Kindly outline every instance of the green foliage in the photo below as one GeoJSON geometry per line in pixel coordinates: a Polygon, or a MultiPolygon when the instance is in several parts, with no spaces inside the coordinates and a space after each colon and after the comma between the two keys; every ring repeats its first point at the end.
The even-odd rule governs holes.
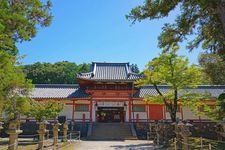
{"type": "Polygon", "coordinates": [[[218,98],[217,102],[216,103],[216,108],[209,112],[208,115],[209,117],[215,120],[220,120],[220,121],[224,119],[225,119],[225,93],[222,93],[218,98]]]}
{"type": "Polygon", "coordinates": [[[219,110],[223,113],[223,117],[225,117],[225,93],[222,93],[218,98],[218,106],[219,110]]]}
{"type": "Polygon", "coordinates": [[[63,62],[58,62],[53,64],[49,63],[41,63],[37,62],[37,63],[31,65],[27,65],[23,66],[23,69],[26,75],[27,79],[33,80],[32,81],[32,83],[35,84],[72,84],[77,83],[76,78],[76,74],[81,72],[83,73],[88,72],[90,68],[90,64],[83,63],[78,65],[75,63],[70,62],[66,61],[61,61],[63,62]]]}
{"type": "Polygon", "coordinates": [[[199,63],[203,69],[203,70],[210,80],[212,84],[221,85],[225,84],[225,63],[222,57],[216,54],[210,54],[204,53],[200,55],[199,59],[199,63]]]}
{"type": "Polygon", "coordinates": [[[41,121],[41,119],[55,119],[63,109],[64,105],[62,103],[55,101],[47,100],[49,101],[32,101],[31,106],[31,107],[30,111],[25,114],[29,117],[32,117],[36,119],[37,121],[41,121]]]}
{"type": "Polygon", "coordinates": [[[170,0],[145,0],[144,4],[136,7],[131,10],[131,11],[126,17],[134,22],[137,20],[140,21],[147,19],[153,20],[154,19],[164,18],[168,16],[174,9],[179,9],[180,12],[177,16],[174,23],[169,23],[165,24],[159,37],[159,47],[166,51],[173,47],[178,45],[185,40],[189,39],[190,40],[186,47],[190,50],[192,50],[200,45],[201,45],[203,49],[220,54],[224,54],[225,50],[225,0],[194,0],[190,1],[170,0]]]}
{"type": "Polygon", "coordinates": [[[140,73],[140,71],[137,65],[138,64],[131,64],[131,66],[130,67],[132,72],[136,73],[140,73]]]}
{"type": "Polygon", "coordinates": [[[52,19],[51,12],[50,14],[51,3],[49,0],[45,1],[37,0],[0,0],[0,115],[4,111],[10,119],[17,119],[18,115],[27,113],[30,108],[29,90],[30,91],[32,87],[31,81],[26,79],[22,69],[19,66],[17,62],[17,57],[18,50],[16,46],[17,42],[29,41],[36,35],[38,26],[44,27],[49,26],[52,19]]]}
{"type": "Polygon", "coordinates": [[[187,59],[183,57],[176,54],[176,47],[169,52],[163,53],[158,57],[154,58],[153,60],[149,62],[144,71],[144,78],[137,81],[137,84],[140,86],[148,84],[153,84],[158,94],[157,96],[151,96],[149,95],[145,97],[145,100],[152,103],[164,103],[169,110],[172,121],[176,121],[176,113],[178,104],[185,105],[186,101],[195,103],[203,95],[198,95],[194,93],[188,95],[184,89],[194,88],[198,85],[202,83],[202,74],[201,70],[198,66],[194,65],[190,65],[187,59]],[[170,85],[167,93],[159,90],[158,85],[162,85],[165,84],[170,85]],[[181,101],[181,95],[185,96],[181,101]]]}
{"type": "Polygon", "coordinates": [[[0,104],[1,102],[0,111],[0,115],[4,110],[7,114],[10,119],[17,117],[16,115],[20,114],[24,114],[29,108],[29,99],[28,94],[32,87],[30,80],[26,80],[24,75],[23,72],[20,67],[16,65],[16,57],[12,56],[8,53],[3,51],[0,51],[0,80],[1,78],[0,87],[0,104]]]}
{"type": "Polygon", "coordinates": [[[14,55],[16,55],[18,51],[16,46],[15,43],[17,42],[28,41],[36,35],[38,26],[44,27],[49,25],[52,19],[51,13],[49,12],[51,7],[51,3],[49,0],[44,2],[45,1],[35,0],[0,0],[0,50],[2,50],[10,53],[14,55]]]}

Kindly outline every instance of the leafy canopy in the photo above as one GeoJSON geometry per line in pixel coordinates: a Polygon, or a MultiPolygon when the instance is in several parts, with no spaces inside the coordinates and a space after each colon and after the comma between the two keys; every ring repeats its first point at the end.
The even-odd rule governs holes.
{"type": "Polygon", "coordinates": [[[213,119],[214,120],[220,120],[218,121],[225,119],[225,93],[221,93],[223,94],[219,95],[218,100],[217,98],[216,106],[213,110],[208,113],[209,117],[213,119]]]}
{"type": "Polygon", "coordinates": [[[17,64],[16,59],[17,58],[4,51],[0,51],[0,104],[1,102],[0,109],[0,114],[4,111],[6,112],[7,116],[11,119],[15,118],[19,114],[23,114],[29,110],[29,106],[30,100],[28,95],[32,87],[30,80],[26,80],[22,70],[17,64]]]}
{"type": "Polygon", "coordinates": [[[177,17],[174,23],[169,23],[165,24],[159,37],[159,47],[166,51],[174,46],[178,46],[180,42],[189,39],[187,46],[188,50],[192,50],[202,44],[202,49],[220,54],[225,54],[225,0],[190,0],[192,1],[184,0],[145,0],[144,4],[136,7],[131,10],[131,11],[126,17],[134,22],[137,20],[141,21],[145,19],[151,19],[149,20],[164,18],[168,16],[170,12],[177,8],[180,12],[177,17]]]}
{"type": "Polygon", "coordinates": [[[199,58],[199,63],[203,70],[210,80],[211,83],[213,84],[220,85],[224,85],[225,83],[225,63],[222,57],[216,54],[202,53],[199,58]]]}
{"type": "Polygon", "coordinates": [[[32,39],[37,33],[37,27],[39,26],[43,27],[48,26],[50,25],[52,18],[52,14],[51,16],[50,9],[52,4],[49,0],[45,1],[37,0],[0,0],[0,50],[3,50],[15,55],[19,52],[16,46],[16,42],[28,41],[32,39]]]}
{"type": "Polygon", "coordinates": [[[148,84],[153,84],[158,94],[159,95],[153,96],[155,95],[149,95],[145,97],[145,100],[150,103],[164,103],[168,109],[171,117],[172,121],[176,121],[176,114],[178,105],[190,105],[196,103],[192,106],[197,106],[197,101],[203,99],[204,95],[193,93],[187,92],[185,89],[193,88],[202,83],[202,77],[203,73],[199,67],[195,65],[190,65],[187,59],[183,57],[176,54],[177,49],[175,46],[174,49],[170,51],[165,53],[161,53],[160,56],[155,58],[147,64],[146,68],[144,71],[144,78],[137,81],[137,84],[140,86],[148,84]],[[158,87],[165,84],[169,86],[166,92],[158,87]],[[188,100],[188,103],[185,102],[188,100]]]}
{"type": "Polygon", "coordinates": [[[64,105],[61,103],[56,101],[50,100],[46,101],[32,101],[31,107],[30,111],[25,114],[29,117],[34,117],[37,121],[41,121],[43,119],[55,119],[63,109],[64,105]]]}
{"type": "Polygon", "coordinates": [[[27,78],[28,79],[32,80],[32,83],[35,84],[72,84],[77,83],[76,78],[76,74],[80,73],[84,73],[89,72],[90,68],[90,64],[82,63],[84,64],[79,64],[79,65],[75,63],[66,61],[61,61],[63,62],[57,62],[53,64],[49,63],[40,63],[38,62],[30,65],[26,65],[22,66],[27,78]]]}

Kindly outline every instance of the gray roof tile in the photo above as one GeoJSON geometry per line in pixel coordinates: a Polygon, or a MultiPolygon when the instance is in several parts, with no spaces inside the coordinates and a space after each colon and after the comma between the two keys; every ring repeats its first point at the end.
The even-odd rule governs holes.
{"type": "Polygon", "coordinates": [[[80,89],[79,85],[67,84],[37,84],[34,89],[31,93],[31,98],[85,98],[89,97],[89,95],[85,93],[82,89],[80,89]]]}
{"type": "MultiPolygon", "coordinates": [[[[196,88],[192,89],[183,89],[185,90],[181,92],[188,91],[189,91],[197,93],[203,93],[207,92],[208,93],[213,97],[218,97],[220,94],[225,93],[225,86],[223,85],[201,85],[196,88]]],[[[137,93],[134,94],[134,97],[138,98],[142,98],[146,95],[158,95],[158,94],[153,85],[148,85],[144,86],[140,87],[140,88],[137,93]]],[[[169,88],[169,86],[165,85],[162,85],[158,86],[161,92],[163,93],[167,93],[169,88]]]]}
{"type": "MultiPolygon", "coordinates": [[[[86,93],[81,89],[80,89],[79,85],[65,84],[37,84],[34,89],[31,93],[31,98],[87,98],[90,96],[86,93]]],[[[210,93],[212,97],[218,97],[220,94],[225,92],[225,86],[213,85],[201,85],[194,89],[187,89],[185,90],[190,91],[198,93],[202,93],[206,92],[210,93]]],[[[153,86],[154,85],[147,85],[139,88],[138,92],[134,94],[134,97],[137,98],[142,98],[146,95],[159,95],[153,86]]],[[[169,86],[165,85],[160,85],[159,88],[162,93],[167,93],[169,88],[169,86]]]]}
{"type": "Polygon", "coordinates": [[[131,81],[136,80],[141,78],[141,75],[134,73],[130,70],[130,68],[129,63],[107,63],[93,62],[91,68],[91,72],[87,73],[82,73],[77,75],[77,78],[82,79],[92,80],[97,81],[131,81]]]}

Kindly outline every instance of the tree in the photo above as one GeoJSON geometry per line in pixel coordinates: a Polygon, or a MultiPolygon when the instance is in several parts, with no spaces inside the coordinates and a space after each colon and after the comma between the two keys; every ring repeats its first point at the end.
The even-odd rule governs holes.
{"type": "Polygon", "coordinates": [[[140,73],[139,69],[137,65],[138,64],[133,64],[129,67],[131,67],[131,71],[135,73],[140,73]]]}
{"type": "Polygon", "coordinates": [[[37,33],[37,28],[38,26],[45,27],[50,25],[52,18],[50,11],[51,6],[51,2],[48,0],[46,2],[39,0],[0,0],[0,48],[1,52],[2,50],[10,53],[14,55],[18,54],[18,50],[16,46],[16,42],[28,41],[32,39],[37,33]]]}
{"type": "Polygon", "coordinates": [[[222,95],[221,93],[217,99],[216,103],[216,107],[207,114],[211,119],[215,120],[220,121],[224,119],[225,119],[225,93],[222,93],[222,95]]]}
{"type": "Polygon", "coordinates": [[[0,114],[3,111],[7,113],[8,117],[11,119],[17,119],[20,114],[24,114],[29,110],[31,101],[28,96],[30,91],[32,87],[30,80],[27,80],[21,68],[18,66],[17,59],[18,50],[15,43],[31,40],[37,33],[37,29],[39,26],[44,27],[49,26],[52,18],[52,16],[50,12],[51,4],[49,0],[45,1],[37,0],[0,0],[0,105],[0,114]]]}
{"type": "Polygon", "coordinates": [[[8,53],[3,51],[0,51],[0,81],[1,79],[0,86],[0,104],[1,102],[0,111],[0,116],[3,111],[5,111],[9,119],[15,119],[19,116],[18,115],[26,113],[29,109],[30,100],[29,97],[29,93],[32,87],[30,80],[25,79],[25,75],[23,73],[22,69],[17,65],[16,64],[16,57],[12,56],[8,53]]]}
{"type": "Polygon", "coordinates": [[[202,83],[202,74],[201,70],[198,66],[194,65],[190,65],[187,59],[183,57],[176,54],[176,47],[175,49],[165,53],[160,54],[160,56],[155,58],[147,64],[146,68],[144,71],[144,78],[137,81],[137,84],[140,86],[148,84],[153,84],[158,94],[157,96],[148,95],[144,98],[147,102],[154,103],[164,103],[166,106],[170,114],[171,119],[174,123],[176,120],[176,114],[178,105],[185,105],[198,107],[204,103],[200,103],[204,96],[200,94],[187,92],[185,89],[193,88],[197,85],[202,83]],[[166,93],[160,90],[158,86],[166,83],[169,87],[168,92],[166,93]]]}
{"type": "Polygon", "coordinates": [[[40,122],[43,119],[55,119],[63,109],[64,105],[61,103],[56,101],[50,100],[46,100],[48,101],[32,101],[31,107],[30,111],[25,114],[29,117],[32,117],[36,119],[36,120],[40,122]]]}
{"type": "Polygon", "coordinates": [[[170,12],[179,7],[180,12],[177,17],[174,23],[169,23],[165,24],[159,37],[159,47],[166,51],[174,46],[178,46],[180,42],[182,42],[187,39],[190,40],[186,47],[190,50],[192,50],[202,44],[202,48],[211,52],[217,53],[221,55],[225,54],[225,0],[194,0],[190,1],[186,0],[145,0],[144,4],[136,7],[131,10],[131,11],[126,17],[134,22],[137,20],[140,21],[146,19],[151,19],[149,20],[164,18],[168,16],[170,12]]]}
{"type": "Polygon", "coordinates": [[[212,84],[221,85],[225,84],[225,64],[224,60],[220,56],[216,54],[202,53],[199,58],[199,63],[202,68],[203,68],[203,72],[208,76],[212,84]]]}
{"type": "Polygon", "coordinates": [[[76,74],[79,73],[84,73],[89,71],[90,65],[91,64],[85,64],[85,63],[76,65],[78,64],[75,63],[66,61],[61,61],[63,62],[57,62],[53,64],[49,63],[42,63],[38,62],[30,65],[26,65],[22,66],[27,78],[28,79],[32,80],[32,83],[35,84],[72,84],[77,83],[76,78],[76,74]]]}

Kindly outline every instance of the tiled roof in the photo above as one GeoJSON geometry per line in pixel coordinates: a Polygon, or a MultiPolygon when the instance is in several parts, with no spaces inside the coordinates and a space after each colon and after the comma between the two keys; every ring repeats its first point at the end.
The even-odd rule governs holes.
{"type": "MultiPolygon", "coordinates": [[[[192,89],[186,89],[183,91],[181,92],[188,91],[198,93],[204,93],[206,92],[210,94],[212,98],[213,97],[218,97],[220,94],[225,93],[225,86],[223,85],[201,85],[196,88],[192,89]]],[[[140,88],[137,93],[134,94],[134,97],[139,98],[139,97],[142,98],[146,95],[158,95],[158,94],[153,85],[148,85],[144,86],[140,87],[140,88]]],[[[165,85],[162,85],[158,86],[158,87],[162,93],[167,93],[169,88],[169,86],[165,85]]]]}
{"type": "Polygon", "coordinates": [[[82,89],[79,88],[79,85],[69,84],[37,84],[34,89],[31,93],[31,98],[84,98],[89,97],[89,95],[85,93],[82,89]]]}
{"type": "MultiPolygon", "coordinates": [[[[90,96],[89,95],[85,93],[82,89],[80,89],[79,85],[69,84],[37,84],[34,89],[31,93],[31,98],[87,98],[90,96]]],[[[221,85],[222,86],[216,85],[201,85],[194,89],[187,89],[185,90],[198,93],[202,93],[206,92],[210,93],[212,97],[217,97],[221,94],[225,92],[225,86],[221,85]]],[[[139,88],[138,92],[134,94],[134,97],[137,98],[142,98],[146,95],[158,95],[158,94],[153,85],[147,85],[139,88]]],[[[159,88],[162,93],[167,93],[169,88],[169,86],[165,85],[160,85],[159,88]]]]}
{"type": "Polygon", "coordinates": [[[91,72],[87,73],[82,73],[77,75],[77,78],[82,79],[98,81],[131,81],[136,80],[141,78],[141,75],[134,73],[131,71],[129,63],[107,63],[93,62],[91,68],[91,72]]]}

